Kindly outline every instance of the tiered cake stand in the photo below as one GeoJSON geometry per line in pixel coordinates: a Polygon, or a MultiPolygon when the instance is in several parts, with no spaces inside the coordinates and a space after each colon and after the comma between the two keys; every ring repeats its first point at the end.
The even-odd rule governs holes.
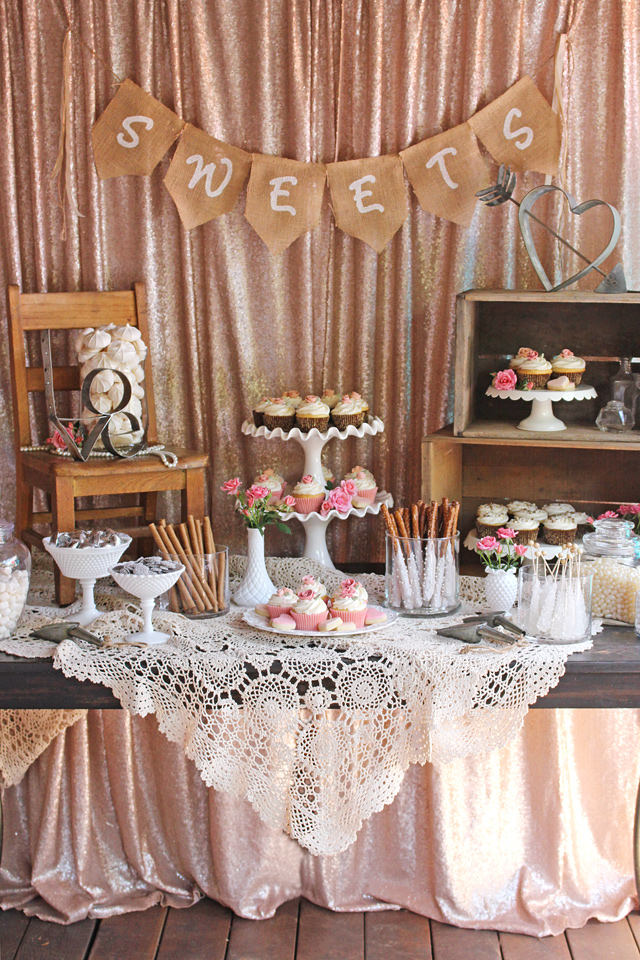
{"type": "MultiPolygon", "coordinates": [[[[294,440],[302,446],[305,458],[303,475],[311,475],[326,488],[326,484],[323,474],[321,457],[324,446],[334,438],[344,440],[351,436],[362,438],[368,435],[373,436],[384,431],[384,423],[378,417],[369,417],[368,421],[358,427],[350,425],[345,430],[338,430],[334,425],[321,434],[315,427],[306,434],[296,427],[288,431],[278,428],[271,430],[264,426],[258,427],[250,420],[243,422],[241,430],[244,435],[267,439],[294,440]]],[[[384,491],[379,491],[373,503],[365,507],[351,508],[347,514],[341,514],[334,510],[323,516],[318,513],[301,514],[296,512],[289,514],[287,518],[298,519],[303,525],[306,539],[304,557],[316,560],[330,568],[335,569],[326,545],[326,535],[328,524],[334,519],[345,520],[351,517],[362,517],[368,514],[378,514],[384,502],[390,507],[394,504],[392,496],[384,491]]]]}
{"type": "Polygon", "coordinates": [[[532,413],[518,424],[518,429],[539,432],[546,432],[561,431],[566,429],[566,425],[554,415],[552,403],[559,401],[579,401],[589,399],[594,399],[598,396],[595,388],[585,385],[579,385],[574,390],[552,391],[547,389],[529,390],[500,390],[490,386],[486,391],[486,395],[495,398],[515,400],[523,400],[532,402],[532,413]]]}

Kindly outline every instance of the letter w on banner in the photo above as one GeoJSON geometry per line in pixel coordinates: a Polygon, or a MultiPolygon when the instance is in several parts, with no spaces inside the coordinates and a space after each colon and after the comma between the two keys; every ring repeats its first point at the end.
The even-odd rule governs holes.
{"type": "Polygon", "coordinates": [[[93,127],[92,136],[94,155],[98,176],[103,179],[124,175],[150,175],[185,125],[183,120],[132,81],[127,78],[120,86],[116,94],[93,127]]]}
{"type": "Polygon", "coordinates": [[[495,160],[517,172],[534,171],[554,176],[558,171],[562,132],[560,120],[529,77],[525,76],[501,96],[469,119],[468,123],[495,160]]]}
{"type": "Polygon", "coordinates": [[[408,207],[401,160],[399,156],[388,155],[381,157],[340,162],[327,165],[327,170],[334,216],[337,226],[345,232],[364,241],[379,253],[384,248],[408,216],[408,207]]]}
{"type": "Polygon", "coordinates": [[[164,180],[165,184],[177,207],[185,228],[189,230],[232,210],[251,168],[251,155],[216,139],[189,124],[185,128],[164,180]]]}
{"type": "Polygon", "coordinates": [[[314,228],[319,223],[326,176],[325,166],[321,164],[300,162],[282,158],[253,154],[245,211],[245,216],[273,254],[279,254],[300,236],[314,228]]]}
{"type": "Polygon", "coordinates": [[[470,226],[477,201],[476,192],[489,184],[489,170],[479,151],[476,138],[469,126],[465,123],[400,152],[409,179],[423,210],[465,226],[470,226]]]}

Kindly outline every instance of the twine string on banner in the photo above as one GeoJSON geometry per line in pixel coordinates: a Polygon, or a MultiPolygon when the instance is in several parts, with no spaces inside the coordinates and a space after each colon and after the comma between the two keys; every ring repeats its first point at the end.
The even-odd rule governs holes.
{"type": "Polygon", "coordinates": [[[71,162],[70,157],[71,113],[71,73],[72,69],[71,52],[71,26],[68,27],[63,42],[62,75],[60,114],[60,131],[58,153],[50,179],[51,186],[58,205],[62,211],[62,228],[60,238],[66,241],[66,212],[64,200],[66,194],[72,214],[76,218],[85,216],[79,211],[71,189],[71,162]],[[57,191],[55,182],[57,178],[57,191]]]}

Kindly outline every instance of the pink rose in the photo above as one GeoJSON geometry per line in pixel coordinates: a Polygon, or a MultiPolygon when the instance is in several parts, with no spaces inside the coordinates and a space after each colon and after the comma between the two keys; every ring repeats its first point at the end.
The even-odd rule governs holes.
{"type": "Polygon", "coordinates": [[[270,492],[267,487],[262,486],[253,484],[246,493],[251,495],[253,497],[254,501],[263,499],[268,496],[270,492]]]}
{"type": "Polygon", "coordinates": [[[528,358],[530,359],[534,359],[538,358],[539,354],[537,350],[530,349],[528,353],[528,358]]]}
{"type": "Polygon", "coordinates": [[[341,589],[341,596],[346,598],[350,598],[354,597],[356,592],[354,586],[350,586],[344,587],[344,585],[341,589]]]}
{"type": "Polygon", "coordinates": [[[265,473],[261,473],[256,479],[257,482],[266,483],[269,479],[269,475],[265,473]]]}
{"type": "Polygon", "coordinates": [[[513,370],[509,369],[498,372],[495,376],[493,382],[494,387],[499,390],[511,390],[515,389],[517,382],[517,375],[513,370]]]}
{"type": "Polygon", "coordinates": [[[319,398],[315,395],[309,395],[304,398],[305,403],[315,403],[319,398]]]}
{"type": "Polygon", "coordinates": [[[516,535],[514,530],[510,528],[506,527],[502,527],[498,529],[497,534],[501,539],[514,539],[516,535]]]}
{"type": "Polygon", "coordinates": [[[352,480],[343,480],[340,485],[341,489],[350,497],[356,496],[357,492],[357,488],[355,482],[352,480]]]}
{"type": "Polygon", "coordinates": [[[358,400],[362,399],[360,394],[354,391],[350,394],[351,399],[358,400]]]}
{"type": "Polygon", "coordinates": [[[287,588],[280,588],[276,591],[277,596],[281,597],[287,595],[289,591],[288,590],[287,588]]]}
{"type": "Polygon", "coordinates": [[[486,551],[495,549],[498,543],[495,537],[491,536],[487,536],[477,542],[476,548],[477,550],[486,551]]]}
{"type": "Polygon", "coordinates": [[[229,494],[236,495],[239,489],[242,484],[239,478],[235,478],[227,481],[221,486],[221,490],[229,494]]]}
{"type": "Polygon", "coordinates": [[[298,594],[299,599],[304,600],[302,601],[308,600],[312,600],[315,596],[313,590],[309,589],[305,589],[307,590],[300,591],[298,594]]]}
{"type": "Polygon", "coordinates": [[[308,484],[312,483],[314,479],[312,475],[304,475],[302,478],[302,483],[308,484]]]}
{"type": "Polygon", "coordinates": [[[337,488],[331,492],[331,496],[332,506],[340,513],[348,513],[351,506],[351,498],[339,488],[337,488]]]}
{"type": "Polygon", "coordinates": [[[502,552],[503,548],[503,544],[498,544],[495,548],[495,554],[499,556],[502,552]]]}
{"type": "Polygon", "coordinates": [[[309,585],[315,583],[315,579],[313,575],[306,575],[302,577],[302,583],[309,585]]]}
{"type": "Polygon", "coordinates": [[[525,555],[527,550],[527,545],[517,544],[514,548],[516,555],[521,557],[525,555]]]}
{"type": "MultiPolygon", "coordinates": [[[[66,444],[62,433],[57,428],[54,432],[52,437],[47,439],[45,443],[52,445],[56,449],[62,450],[66,449],[66,444]]],[[[70,421],[65,428],[64,428],[67,434],[78,443],[82,442],[83,438],[81,433],[75,435],[73,425],[70,421]]]]}
{"type": "Polygon", "coordinates": [[[610,510],[605,512],[598,516],[598,520],[619,518],[619,514],[610,510]]]}
{"type": "Polygon", "coordinates": [[[350,587],[357,587],[357,581],[353,578],[346,578],[341,581],[341,588],[350,587]]]}
{"type": "Polygon", "coordinates": [[[619,506],[618,511],[621,514],[629,514],[636,515],[640,514],[640,504],[623,504],[619,506]]]}
{"type": "Polygon", "coordinates": [[[593,524],[594,522],[594,518],[590,516],[588,516],[587,519],[590,524],[593,524]]]}
{"type": "Polygon", "coordinates": [[[325,515],[329,513],[332,508],[331,500],[327,499],[322,503],[320,510],[321,515],[325,515]]]}
{"type": "Polygon", "coordinates": [[[294,497],[290,495],[289,495],[285,497],[283,502],[286,506],[293,507],[295,506],[296,502],[294,497]]]}
{"type": "Polygon", "coordinates": [[[249,516],[249,510],[247,509],[243,509],[240,511],[243,515],[248,516],[249,516]]]}
{"type": "Polygon", "coordinates": [[[250,489],[246,493],[246,497],[247,505],[249,508],[253,507],[254,501],[255,503],[255,499],[250,489]]]}
{"type": "Polygon", "coordinates": [[[565,357],[570,357],[574,356],[574,352],[566,348],[561,351],[560,356],[565,357]]]}

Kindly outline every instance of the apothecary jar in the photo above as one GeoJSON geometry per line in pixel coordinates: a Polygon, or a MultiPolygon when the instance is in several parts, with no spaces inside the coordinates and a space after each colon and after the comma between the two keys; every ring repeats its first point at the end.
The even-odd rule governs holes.
{"type": "Polygon", "coordinates": [[[31,556],[27,547],[13,536],[14,525],[0,518],[0,639],[6,639],[11,635],[19,620],[25,605],[29,588],[31,568],[31,556]]]}

